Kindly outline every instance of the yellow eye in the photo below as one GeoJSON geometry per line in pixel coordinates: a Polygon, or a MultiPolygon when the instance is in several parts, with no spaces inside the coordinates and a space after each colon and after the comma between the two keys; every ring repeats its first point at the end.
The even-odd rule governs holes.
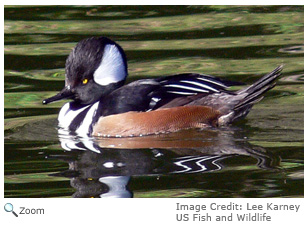
{"type": "Polygon", "coordinates": [[[87,84],[88,83],[88,79],[84,79],[82,82],[83,84],[87,84]]]}

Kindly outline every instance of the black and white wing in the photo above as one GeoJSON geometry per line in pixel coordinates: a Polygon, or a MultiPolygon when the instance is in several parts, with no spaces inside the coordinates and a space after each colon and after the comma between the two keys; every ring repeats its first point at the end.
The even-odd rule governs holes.
{"type": "Polygon", "coordinates": [[[195,74],[180,74],[154,79],[144,79],[135,81],[121,87],[110,94],[110,97],[104,99],[104,103],[101,108],[102,112],[98,115],[108,116],[106,115],[117,114],[132,111],[149,111],[157,109],[163,106],[173,107],[185,105],[202,95],[206,95],[214,93],[229,92],[226,88],[228,88],[228,83],[214,77],[205,75],[195,74]]]}
{"type": "Polygon", "coordinates": [[[165,93],[181,96],[185,96],[196,95],[202,93],[211,93],[226,92],[226,88],[228,88],[228,82],[225,82],[218,78],[206,75],[196,74],[179,74],[158,79],[158,81],[161,85],[165,93]]]}
{"type": "Polygon", "coordinates": [[[226,89],[234,82],[224,81],[216,77],[211,76],[198,74],[187,73],[185,74],[181,74],[164,77],[156,79],[154,80],[160,84],[160,88],[151,93],[152,98],[149,106],[149,110],[153,110],[163,106],[171,107],[165,104],[171,103],[180,106],[184,105],[201,95],[206,95],[215,93],[226,92],[230,92],[226,89]],[[177,99],[176,103],[172,100],[177,99]]]}

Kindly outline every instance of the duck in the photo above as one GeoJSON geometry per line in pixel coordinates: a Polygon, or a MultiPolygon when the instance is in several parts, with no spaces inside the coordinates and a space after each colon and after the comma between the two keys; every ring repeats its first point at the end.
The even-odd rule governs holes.
{"type": "Polygon", "coordinates": [[[73,101],[64,104],[58,115],[58,126],[63,129],[73,134],[97,137],[129,137],[150,135],[174,132],[186,129],[222,127],[228,126],[234,122],[245,117],[250,111],[253,105],[263,99],[265,93],[274,87],[282,71],[283,65],[278,66],[271,72],[265,75],[251,85],[235,91],[230,91],[230,87],[239,83],[228,81],[213,76],[196,73],[184,73],[138,80],[126,84],[128,73],[127,59],[124,51],[118,43],[106,37],[90,37],[77,43],[66,59],[65,70],[65,86],[60,92],[53,96],[43,100],[42,104],[47,104],[65,99],[69,99],[73,101]]]}

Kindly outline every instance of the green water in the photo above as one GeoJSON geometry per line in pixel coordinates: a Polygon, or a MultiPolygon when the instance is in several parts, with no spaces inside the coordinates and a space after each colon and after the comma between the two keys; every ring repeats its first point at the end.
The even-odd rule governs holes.
{"type": "Polygon", "coordinates": [[[124,196],[143,197],[303,197],[304,191],[304,14],[304,6],[5,6],[4,11],[4,106],[5,120],[4,160],[5,197],[103,197],[110,194],[114,185],[121,184],[124,196]],[[57,130],[57,115],[64,101],[44,106],[40,102],[63,88],[65,60],[70,51],[78,41],[84,38],[103,35],[115,40],[124,48],[127,55],[130,80],[187,72],[208,74],[249,84],[278,65],[284,64],[283,76],[263,100],[254,107],[246,119],[228,128],[205,130],[192,130],[166,135],[121,139],[81,140],[75,137],[59,137],[57,130]],[[68,151],[63,146],[73,144],[83,148],[68,151]],[[83,147],[88,143],[97,144],[99,151],[83,147]]]}

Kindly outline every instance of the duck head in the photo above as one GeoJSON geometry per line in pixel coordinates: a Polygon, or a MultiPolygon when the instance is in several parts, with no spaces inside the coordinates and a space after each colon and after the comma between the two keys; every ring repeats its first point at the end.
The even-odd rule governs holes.
{"type": "Polygon", "coordinates": [[[65,86],[59,93],[52,97],[43,100],[43,104],[46,104],[64,99],[71,99],[75,102],[84,105],[91,104],[99,100],[102,96],[106,95],[124,84],[128,73],[127,70],[127,63],[125,54],[122,48],[116,43],[108,38],[102,37],[96,38],[92,37],[79,42],[69,55],[66,61],[66,70],[65,86]]]}

